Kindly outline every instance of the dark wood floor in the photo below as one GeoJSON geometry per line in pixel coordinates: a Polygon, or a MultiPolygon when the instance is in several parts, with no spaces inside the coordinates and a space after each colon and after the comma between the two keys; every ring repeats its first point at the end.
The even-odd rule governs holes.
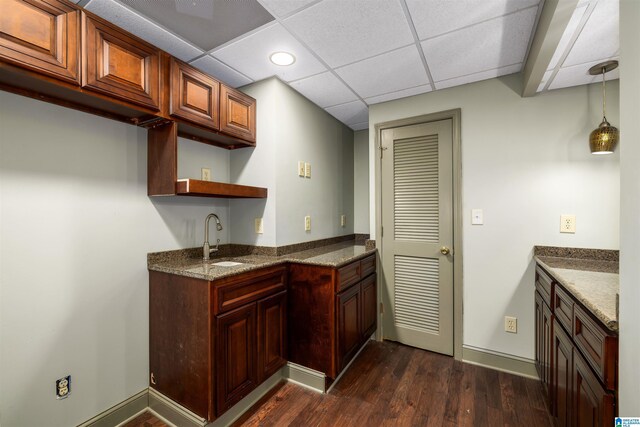
{"type": "MultiPolygon", "coordinates": [[[[284,383],[251,408],[234,426],[445,426],[552,426],[543,400],[542,387],[538,381],[456,361],[452,358],[390,342],[375,342],[371,341],[329,394],[320,394],[291,383],[284,383]]],[[[148,426],[162,426],[162,424],[127,424],[127,427],[148,426]]]]}

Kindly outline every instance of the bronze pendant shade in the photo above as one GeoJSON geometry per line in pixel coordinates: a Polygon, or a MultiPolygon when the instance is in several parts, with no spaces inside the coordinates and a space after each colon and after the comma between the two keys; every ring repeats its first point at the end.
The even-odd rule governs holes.
{"type": "Polygon", "coordinates": [[[618,67],[618,61],[613,60],[601,63],[594,66],[589,69],[589,74],[594,75],[602,74],[603,90],[603,119],[599,126],[591,132],[589,139],[590,148],[592,154],[610,154],[614,151],[619,139],[619,130],[608,122],[606,118],[606,96],[605,73],[613,70],[618,67]]]}

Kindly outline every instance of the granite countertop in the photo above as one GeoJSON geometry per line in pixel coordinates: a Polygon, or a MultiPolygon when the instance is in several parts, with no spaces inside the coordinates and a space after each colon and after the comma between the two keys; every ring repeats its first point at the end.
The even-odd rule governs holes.
{"type": "Polygon", "coordinates": [[[278,265],[290,262],[337,268],[375,253],[375,248],[367,248],[363,245],[356,245],[351,241],[320,247],[279,256],[263,255],[249,255],[213,258],[205,262],[200,258],[201,253],[192,253],[176,251],[168,252],[166,256],[156,256],[148,261],[148,270],[174,274],[206,280],[215,280],[262,268],[278,265]],[[241,265],[229,267],[214,266],[213,264],[223,261],[229,261],[242,263],[241,265]]]}
{"type": "Polygon", "coordinates": [[[618,316],[617,307],[619,287],[618,262],[608,259],[602,259],[576,258],[536,255],[535,260],[547,272],[600,320],[611,331],[618,332],[618,316]]]}

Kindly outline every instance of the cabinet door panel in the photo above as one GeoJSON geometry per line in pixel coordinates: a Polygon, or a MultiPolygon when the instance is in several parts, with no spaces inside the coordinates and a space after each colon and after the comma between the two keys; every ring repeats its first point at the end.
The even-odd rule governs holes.
{"type": "Polygon", "coordinates": [[[217,397],[217,412],[218,416],[224,412],[244,397],[257,386],[256,345],[256,304],[253,303],[217,317],[217,397]]]}
{"type": "Polygon", "coordinates": [[[376,275],[374,274],[363,280],[361,285],[362,311],[362,318],[363,340],[367,339],[375,332],[377,324],[377,310],[376,275]]]}
{"type": "Polygon", "coordinates": [[[160,50],[149,44],[128,34],[117,28],[101,20],[95,19],[83,13],[83,28],[84,32],[83,53],[83,87],[115,97],[139,105],[155,110],[159,110],[160,76],[160,50]]]}
{"type": "Polygon", "coordinates": [[[338,319],[338,352],[339,370],[341,370],[346,366],[357,351],[361,342],[361,297],[360,286],[354,286],[337,295],[338,319]]]}
{"type": "Polygon", "coordinates": [[[553,413],[557,419],[557,427],[571,427],[572,387],[573,353],[573,346],[571,340],[560,326],[556,319],[553,331],[553,354],[554,356],[552,378],[553,413]]]}
{"type": "Polygon", "coordinates": [[[256,100],[239,91],[221,84],[220,89],[220,130],[230,135],[238,137],[247,141],[255,143],[256,139],[256,100]]]}
{"type": "Polygon", "coordinates": [[[286,332],[287,293],[285,291],[257,302],[258,303],[258,380],[260,383],[268,378],[272,375],[286,363],[287,359],[287,336],[286,332]]]}
{"type": "Polygon", "coordinates": [[[554,330],[554,318],[549,307],[543,302],[542,307],[542,334],[541,339],[542,355],[542,369],[543,373],[542,378],[543,383],[548,393],[550,398],[553,398],[551,387],[552,383],[553,359],[552,346],[554,330]]]}
{"type": "Polygon", "coordinates": [[[72,6],[64,2],[56,0],[0,0],[0,58],[1,58],[21,67],[26,68],[79,85],[79,11],[72,6]]]}
{"type": "Polygon", "coordinates": [[[572,415],[574,420],[573,425],[577,427],[600,427],[609,426],[613,423],[614,410],[613,395],[605,391],[600,383],[578,351],[574,351],[573,376],[573,411],[572,415]]]}
{"type": "Polygon", "coordinates": [[[171,91],[170,114],[174,116],[188,120],[215,130],[219,130],[219,91],[220,83],[209,76],[184,63],[172,58],[171,61],[171,91]]]}
{"type": "Polygon", "coordinates": [[[535,326],[535,362],[537,371],[539,376],[542,381],[543,377],[543,369],[542,365],[543,361],[543,351],[542,330],[543,326],[542,313],[542,298],[539,292],[535,290],[534,294],[535,326]]]}

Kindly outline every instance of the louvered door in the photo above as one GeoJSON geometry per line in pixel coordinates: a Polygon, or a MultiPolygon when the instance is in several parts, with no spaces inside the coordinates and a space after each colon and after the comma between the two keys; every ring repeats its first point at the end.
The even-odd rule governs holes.
{"type": "Polygon", "coordinates": [[[383,296],[385,304],[383,337],[413,346],[446,354],[453,354],[453,262],[452,171],[452,120],[435,122],[382,130],[383,157],[382,162],[382,253],[384,282],[387,290],[383,296]],[[441,248],[447,248],[452,253],[442,254],[441,248]]]}

